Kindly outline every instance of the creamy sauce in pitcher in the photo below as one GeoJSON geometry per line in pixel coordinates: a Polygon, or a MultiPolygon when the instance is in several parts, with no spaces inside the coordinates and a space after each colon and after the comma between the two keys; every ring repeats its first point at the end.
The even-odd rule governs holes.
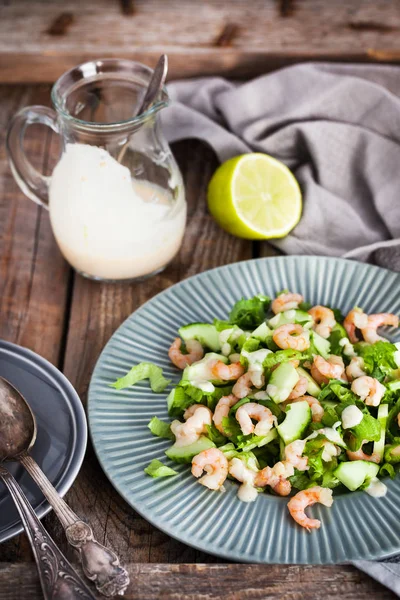
{"type": "Polygon", "coordinates": [[[121,165],[105,150],[98,147],[82,144],[69,144],[52,174],[49,193],[49,207],[51,223],[55,237],[64,256],[75,269],[89,276],[113,280],[135,278],[150,274],[164,267],[176,254],[181,244],[186,220],[186,205],[182,196],[173,207],[165,190],[146,181],[132,179],[129,169],[121,165]]]}

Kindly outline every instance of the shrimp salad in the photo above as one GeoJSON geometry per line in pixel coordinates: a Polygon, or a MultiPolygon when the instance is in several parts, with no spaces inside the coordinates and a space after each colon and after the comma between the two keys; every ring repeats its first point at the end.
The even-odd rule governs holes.
{"type": "MultiPolygon", "coordinates": [[[[400,343],[392,343],[383,337],[381,327],[399,327],[399,317],[389,313],[367,314],[357,306],[345,316],[332,307],[308,305],[300,294],[284,290],[272,300],[264,295],[239,300],[233,307],[227,320],[215,319],[213,323],[192,323],[181,327],[168,352],[169,358],[182,373],[181,380],[168,395],[168,411],[172,420],[169,424],[155,417],[148,423],[152,434],[172,440],[165,453],[175,463],[187,463],[199,483],[215,493],[222,492],[227,479],[238,482],[238,499],[253,503],[262,492],[287,497],[289,514],[301,526],[309,530],[321,527],[321,522],[306,515],[305,509],[317,502],[329,507],[333,501],[332,492],[363,490],[377,498],[386,494],[386,486],[379,478],[394,477],[400,458],[400,343]]],[[[149,377],[153,391],[162,391],[169,382],[164,379],[160,367],[142,362],[114,384],[117,390],[149,377]]],[[[158,460],[151,463],[144,471],[152,477],[173,476],[178,472],[158,460]]]]}

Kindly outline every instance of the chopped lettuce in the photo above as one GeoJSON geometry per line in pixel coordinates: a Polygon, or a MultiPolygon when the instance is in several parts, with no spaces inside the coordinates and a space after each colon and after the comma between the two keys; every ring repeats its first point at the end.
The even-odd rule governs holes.
{"type": "Polygon", "coordinates": [[[392,444],[385,447],[384,456],[385,461],[388,463],[392,464],[396,464],[400,463],[400,445],[398,444],[392,444]]]}
{"type": "Polygon", "coordinates": [[[329,400],[345,402],[352,404],[355,404],[359,399],[357,395],[352,392],[349,388],[349,384],[343,382],[339,380],[331,379],[327,385],[322,384],[322,389],[318,397],[318,401],[329,400]]]}
{"type": "MultiPolygon", "coordinates": [[[[181,380],[176,389],[183,389],[188,400],[182,400],[182,405],[184,405],[184,409],[195,403],[202,403],[212,410],[214,410],[217,403],[221,397],[231,394],[232,386],[227,386],[215,387],[214,391],[210,392],[205,392],[192,384],[187,380],[181,380]]],[[[176,403],[174,399],[174,404],[176,407],[176,403]]],[[[179,414],[183,414],[182,410],[179,414]]]]}
{"type": "Polygon", "coordinates": [[[175,437],[171,430],[170,424],[163,421],[154,416],[148,424],[148,428],[149,428],[152,434],[158,437],[164,438],[172,440],[175,440],[175,437]]]}
{"type": "Polygon", "coordinates": [[[392,479],[394,478],[396,474],[395,469],[392,464],[386,463],[384,463],[380,468],[379,472],[379,476],[383,477],[388,476],[392,479]]]}
{"type": "Polygon", "coordinates": [[[170,381],[165,378],[162,373],[162,368],[154,364],[146,362],[143,362],[131,368],[131,370],[124,376],[118,379],[113,383],[109,385],[118,390],[127,388],[142,380],[149,379],[151,388],[153,392],[159,393],[163,392],[170,382],[170,381]]]}
{"type": "Polygon", "coordinates": [[[381,382],[383,381],[386,375],[397,369],[397,364],[394,355],[397,350],[396,346],[389,342],[383,341],[379,341],[374,344],[370,345],[357,344],[356,349],[357,353],[364,358],[364,369],[368,375],[377,379],[381,382]]]}
{"type": "Polygon", "coordinates": [[[295,350],[289,349],[284,350],[279,350],[273,353],[268,354],[265,358],[262,365],[266,368],[270,368],[274,366],[279,363],[287,362],[295,359],[300,360],[304,359],[304,355],[300,352],[295,350]]]}
{"type": "Polygon", "coordinates": [[[213,323],[216,328],[218,332],[220,332],[226,329],[232,328],[233,324],[228,321],[221,320],[217,319],[214,319],[213,323]]]}
{"type": "Polygon", "coordinates": [[[354,427],[346,431],[346,443],[351,451],[356,451],[360,449],[364,441],[379,441],[381,434],[381,426],[380,422],[367,412],[366,408],[364,414],[362,421],[354,427]]]}
{"type": "Polygon", "coordinates": [[[144,470],[144,472],[154,478],[170,476],[178,475],[178,472],[171,468],[165,465],[161,461],[154,459],[144,470]]]}
{"type": "Polygon", "coordinates": [[[302,490],[306,489],[315,485],[315,483],[307,476],[305,472],[301,472],[296,469],[294,475],[288,478],[289,482],[291,483],[292,487],[298,490],[302,490]]]}
{"type": "Polygon", "coordinates": [[[226,437],[222,435],[212,422],[212,424],[210,425],[206,425],[207,434],[206,434],[208,438],[218,446],[224,445],[226,441],[226,437]]]}
{"type": "Polygon", "coordinates": [[[229,321],[234,324],[235,324],[244,329],[253,329],[259,325],[264,321],[267,308],[270,302],[270,298],[261,294],[256,296],[251,299],[245,299],[243,298],[234,305],[229,316],[229,321]]]}

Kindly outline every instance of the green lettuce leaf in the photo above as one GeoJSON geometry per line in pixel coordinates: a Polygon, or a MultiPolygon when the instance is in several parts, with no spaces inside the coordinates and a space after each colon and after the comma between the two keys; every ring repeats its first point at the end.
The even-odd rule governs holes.
{"type": "Polygon", "coordinates": [[[258,295],[250,299],[245,299],[243,298],[234,305],[229,316],[229,321],[237,325],[243,329],[247,329],[254,328],[261,324],[264,321],[267,308],[270,302],[270,298],[263,295],[258,295]]]}
{"type": "MultiPolygon", "coordinates": [[[[246,339],[241,347],[241,351],[245,351],[250,353],[258,350],[260,346],[260,340],[253,338],[250,337],[246,339]]],[[[247,358],[243,356],[241,356],[240,361],[242,365],[247,366],[248,362],[247,358]]]]}
{"type": "Polygon", "coordinates": [[[205,405],[213,411],[217,403],[222,397],[230,394],[232,390],[232,385],[217,387],[216,386],[213,392],[205,392],[194,386],[188,380],[181,380],[177,387],[184,390],[185,394],[189,397],[189,403],[186,407],[194,403],[200,403],[205,405]]]}
{"type": "Polygon", "coordinates": [[[177,385],[170,393],[167,398],[168,414],[174,417],[178,417],[182,416],[184,412],[187,408],[193,404],[193,399],[186,393],[184,388],[177,385]]]}
{"type": "Polygon", "coordinates": [[[165,465],[160,461],[155,458],[144,470],[144,472],[154,478],[169,476],[177,475],[178,472],[169,467],[165,465]]]}
{"type": "Polygon", "coordinates": [[[357,353],[364,359],[364,369],[368,375],[377,379],[382,382],[386,375],[397,369],[397,365],[394,359],[394,354],[397,349],[395,345],[389,342],[380,341],[372,345],[357,344],[356,349],[357,353]]]}
{"type": "Polygon", "coordinates": [[[392,479],[395,477],[396,473],[394,468],[392,464],[386,463],[384,463],[380,468],[379,472],[379,476],[382,477],[388,476],[392,479]]]}
{"type": "Polygon", "coordinates": [[[163,392],[170,382],[170,381],[165,378],[162,373],[162,368],[154,364],[146,362],[144,362],[135,366],[124,376],[118,379],[112,384],[109,385],[118,390],[127,388],[142,380],[149,379],[152,391],[158,393],[163,392]]]}
{"type": "Polygon", "coordinates": [[[235,443],[237,443],[238,437],[242,435],[242,432],[238,423],[232,415],[227,417],[223,417],[222,422],[222,426],[228,437],[235,443]]]}
{"type": "Polygon", "coordinates": [[[331,379],[327,385],[322,384],[322,389],[319,395],[318,394],[318,399],[320,402],[324,400],[331,400],[335,401],[338,399],[342,402],[346,402],[352,404],[356,404],[359,400],[358,396],[349,389],[348,384],[344,384],[342,381],[331,379]]]}
{"type": "Polygon", "coordinates": [[[291,483],[292,487],[298,490],[302,490],[306,489],[315,485],[310,479],[306,473],[307,472],[302,472],[295,469],[294,475],[288,478],[289,482],[291,483]]]}
{"type": "Polygon", "coordinates": [[[380,422],[367,412],[366,408],[364,414],[362,421],[356,426],[346,431],[345,436],[345,440],[348,446],[351,451],[356,451],[360,449],[364,440],[369,441],[379,441],[381,434],[381,427],[380,422]]]}
{"type": "Polygon", "coordinates": [[[262,365],[266,368],[270,368],[279,363],[283,363],[293,359],[297,359],[301,360],[305,357],[301,352],[290,349],[285,350],[279,350],[274,353],[268,354],[265,358],[262,365]]]}
{"type": "Polygon", "coordinates": [[[166,439],[175,440],[175,437],[170,428],[170,424],[163,421],[154,416],[147,425],[153,435],[166,439]]]}
{"type": "Polygon", "coordinates": [[[227,459],[230,460],[234,457],[236,456],[237,452],[235,445],[231,442],[229,442],[224,445],[219,447],[219,450],[224,453],[227,459]]]}
{"type": "Polygon", "coordinates": [[[398,447],[399,449],[399,444],[392,444],[385,447],[384,456],[385,461],[390,464],[396,464],[400,463],[400,454],[397,454],[397,452],[398,447]],[[392,451],[396,451],[394,454],[392,451]]]}
{"type": "Polygon", "coordinates": [[[217,447],[225,444],[226,440],[226,437],[222,435],[212,422],[211,426],[210,424],[205,426],[207,431],[207,436],[217,447]]]}
{"type": "Polygon", "coordinates": [[[299,310],[306,312],[311,309],[313,305],[309,302],[305,302],[305,301],[299,304],[299,310]]]}
{"type": "Polygon", "coordinates": [[[218,332],[220,332],[226,329],[232,328],[233,326],[233,324],[228,321],[221,320],[217,319],[214,319],[213,323],[216,328],[218,332]]]}

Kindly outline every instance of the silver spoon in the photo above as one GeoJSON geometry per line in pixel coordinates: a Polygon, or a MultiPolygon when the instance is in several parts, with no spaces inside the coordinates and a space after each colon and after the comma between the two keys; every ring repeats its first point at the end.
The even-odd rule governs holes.
{"type": "Polygon", "coordinates": [[[17,460],[25,467],[43,493],[54,510],[64,529],[68,541],[78,552],[85,575],[94,582],[98,591],[105,596],[112,596],[124,593],[129,583],[129,576],[127,572],[120,564],[117,555],[111,550],[105,547],[95,540],[91,527],[76,515],[61,497],[32,457],[28,453],[35,441],[37,430],[35,417],[27,402],[20,392],[5,379],[0,376],[0,463],[9,460],[17,460]]]}
{"type": "MultiPolygon", "coordinates": [[[[136,115],[137,116],[147,111],[154,102],[164,86],[168,70],[168,60],[167,55],[163,54],[160,57],[154,70],[144,97],[136,115]]],[[[117,158],[118,162],[122,161],[129,143],[129,138],[122,147],[117,158]]]]}
{"type": "Polygon", "coordinates": [[[0,479],[2,479],[14,501],[24,526],[28,538],[30,542],[36,563],[43,594],[45,600],[95,600],[95,597],[49,535],[37,517],[31,505],[13,476],[0,463],[0,479]]]}

